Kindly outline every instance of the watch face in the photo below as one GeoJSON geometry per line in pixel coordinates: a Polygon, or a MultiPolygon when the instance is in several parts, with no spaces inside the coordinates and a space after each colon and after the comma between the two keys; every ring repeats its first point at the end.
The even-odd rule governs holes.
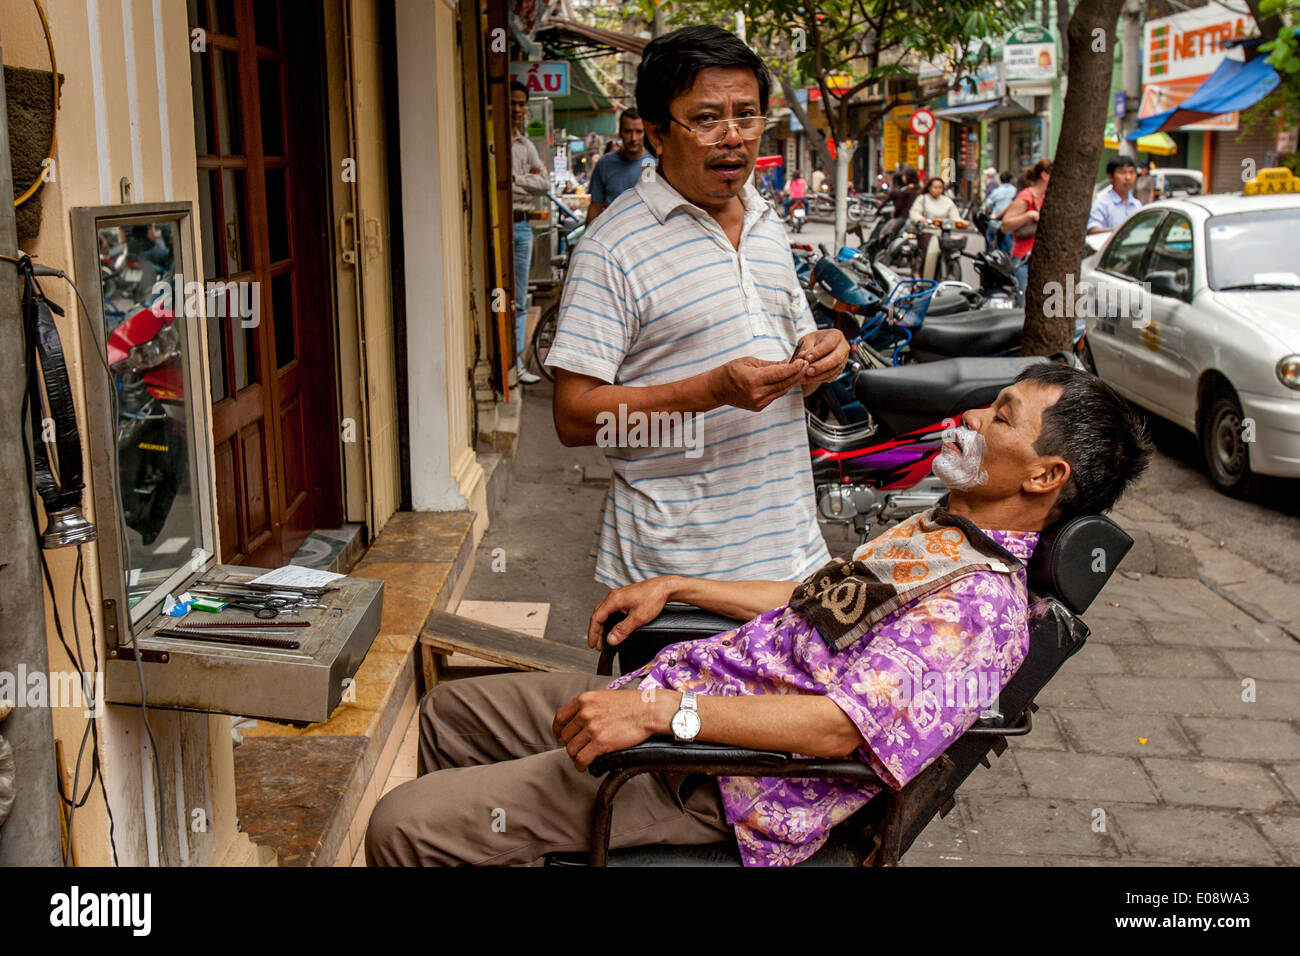
{"type": "Polygon", "coordinates": [[[697,713],[690,711],[679,711],[674,715],[671,726],[676,738],[693,738],[700,730],[700,720],[697,713]]]}

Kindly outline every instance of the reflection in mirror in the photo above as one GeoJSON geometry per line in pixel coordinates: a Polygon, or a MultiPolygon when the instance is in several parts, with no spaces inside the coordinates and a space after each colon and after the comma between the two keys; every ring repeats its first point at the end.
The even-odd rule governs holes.
{"type": "Polygon", "coordinates": [[[172,284],[178,272],[183,275],[178,235],[180,220],[101,226],[98,230],[102,305],[108,361],[112,375],[116,412],[116,436],[119,496],[124,525],[128,602],[134,607],[189,561],[202,539],[191,476],[190,422],[192,415],[188,405],[186,335],[172,308],[172,284]]]}

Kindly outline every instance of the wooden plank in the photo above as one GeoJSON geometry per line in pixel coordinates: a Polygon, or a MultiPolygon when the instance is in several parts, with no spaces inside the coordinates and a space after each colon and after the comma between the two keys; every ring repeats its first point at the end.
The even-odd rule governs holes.
{"type": "Polygon", "coordinates": [[[544,638],[550,607],[550,603],[494,601],[461,600],[454,610],[457,615],[490,625],[517,631],[538,638],[544,638]]]}
{"type": "Polygon", "coordinates": [[[446,653],[459,652],[487,661],[526,671],[562,671],[594,674],[598,656],[596,651],[559,644],[516,631],[485,624],[442,611],[431,611],[420,637],[421,645],[446,653]]]}

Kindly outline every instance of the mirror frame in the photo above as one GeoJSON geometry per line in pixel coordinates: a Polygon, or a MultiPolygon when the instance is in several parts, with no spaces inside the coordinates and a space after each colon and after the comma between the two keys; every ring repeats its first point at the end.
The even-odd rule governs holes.
{"type": "Polygon", "coordinates": [[[71,210],[73,265],[84,304],[83,313],[94,335],[91,353],[83,343],[80,356],[86,407],[85,426],[90,465],[88,472],[93,493],[94,519],[98,529],[98,569],[103,606],[116,601],[116,629],[108,632],[109,647],[132,642],[125,630],[152,615],[166,595],[197,570],[204,570],[217,564],[217,534],[212,472],[210,397],[206,364],[206,318],[184,320],[182,362],[187,394],[195,399],[187,403],[188,411],[190,484],[199,525],[199,546],[208,556],[197,569],[192,558],[185,559],[169,577],[131,608],[128,599],[126,545],[117,474],[117,423],[114,418],[113,384],[105,368],[106,334],[101,293],[98,233],[101,228],[172,221],[179,261],[193,271],[177,273],[187,281],[203,281],[194,235],[194,210],[192,201],[78,207],[71,210]]]}

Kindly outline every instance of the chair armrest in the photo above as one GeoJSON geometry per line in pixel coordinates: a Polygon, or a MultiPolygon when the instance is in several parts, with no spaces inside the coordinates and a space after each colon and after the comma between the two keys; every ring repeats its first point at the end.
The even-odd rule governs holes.
{"type": "MultiPolygon", "coordinates": [[[[612,675],[614,659],[618,658],[623,674],[633,670],[669,645],[729,631],[741,626],[744,622],[679,602],[669,602],[655,619],[643,625],[616,645],[603,644],[597,668],[597,675],[612,675]]],[[[603,637],[607,637],[611,629],[626,617],[622,612],[614,612],[605,620],[603,637]]]]}
{"type": "Polygon", "coordinates": [[[855,759],[796,758],[785,752],[744,748],[721,744],[702,742],[681,743],[667,737],[656,736],[636,746],[596,757],[588,770],[596,777],[610,773],[659,771],[701,773],[712,776],[758,776],[840,778],[883,787],[888,786],[867,765],[855,759]]]}

